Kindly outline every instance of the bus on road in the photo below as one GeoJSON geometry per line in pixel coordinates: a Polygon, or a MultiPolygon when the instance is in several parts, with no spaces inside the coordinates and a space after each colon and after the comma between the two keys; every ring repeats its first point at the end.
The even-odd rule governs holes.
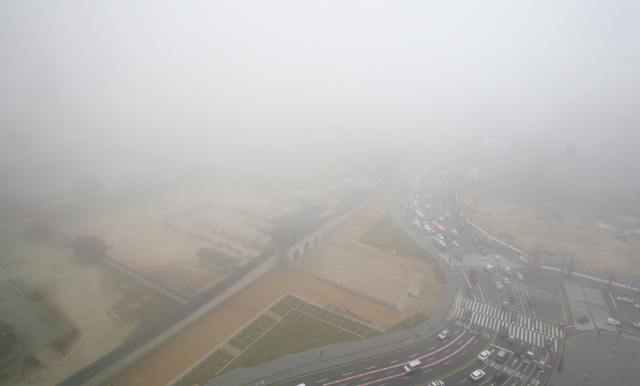
{"type": "Polygon", "coordinates": [[[432,236],[432,238],[439,249],[444,250],[442,251],[447,250],[448,246],[439,238],[435,236],[432,236]]]}
{"type": "Polygon", "coordinates": [[[435,221],[431,221],[435,228],[442,234],[446,233],[445,232],[445,228],[443,227],[435,221]]]}

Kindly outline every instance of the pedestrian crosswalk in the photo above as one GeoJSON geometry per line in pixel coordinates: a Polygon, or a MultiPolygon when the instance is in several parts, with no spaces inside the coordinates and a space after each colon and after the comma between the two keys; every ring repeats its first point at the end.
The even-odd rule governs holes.
{"type": "Polygon", "coordinates": [[[583,286],[584,291],[592,314],[596,326],[602,329],[613,331],[617,331],[616,327],[608,325],[604,322],[607,318],[611,318],[611,315],[600,290],[588,287],[583,286]]]}
{"type": "Polygon", "coordinates": [[[552,324],[533,319],[523,315],[517,314],[517,322],[510,322],[510,312],[505,312],[495,306],[464,298],[459,298],[454,310],[454,316],[462,318],[466,310],[472,310],[471,324],[476,324],[489,329],[497,331],[505,325],[508,329],[510,334],[514,334],[519,339],[537,346],[542,347],[544,343],[545,339],[552,338],[554,347],[552,348],[557,350],[557,338],[562,336],[561,330],[556,326],[552,324]]]}
{"type": "Polygon", "coordinates": [[[582,286],[567,282],[564,283],[567,295],[569,306],[574,322],[574,328],[582,331],[595,330],[595,326],[583,291],[582,286]],[[589,318],[589,322],[585,323],[577,323],[576,319],[581,316],[586,316],[589,318]]]}
{"type": "Polygon", "coordinates": [[[570,310],[574,321],[574,328],[581,331],[588,331],[596,330],[596,327],[612,331],[616,331],[615,327],[608,325],[604,322],[605,319],[611,317],[609,311],[600,291],[595,289],[568,282],[564,282],[570,310]],[[587,316],[590,322],[584,323],[577,323],[576,319],[581,316],[587,316]]]}
{"type": "Polygon", "coordinates": [[[475,267],[485,267],[489,264],[496,268],[501,268],[508,267],[512,269],[524,269],[520,264],[511,261],[505,258],[500,258],[500,260],[496,260],[492,255],[486,255],[473,253],[469,254],[461,254],[462,259],[460,261],[454,257],[452,253],[444,253],[452,266],[475,267]]]}

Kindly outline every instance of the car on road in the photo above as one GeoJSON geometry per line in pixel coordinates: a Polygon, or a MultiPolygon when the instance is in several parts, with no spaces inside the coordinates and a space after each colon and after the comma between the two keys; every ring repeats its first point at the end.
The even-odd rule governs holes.
{"type": "Polygon", "coordinates": [[[496,381],[500,382],[504,380],[505,379],[507,375],[505,372],[501,371],[500,371],[493,375],[493,379],[496,381]]]}
{"type": "Polygon", "coordinates": [[[514,334],[509,334],[507,341],[510,343],[515,343],[516,337],[514,334]]]}
{"type": "Polygon", "coordinates": [[[640,304],[634,304],[634,307],[638,310],[640,310],[640,304]]]}
{"type": "Polygon", "coordinates": [[[485,254],[486,252],[483,248],[479,248],[479,253],[481,254],[485,254]]]}
{"type": "Polygon", "coordinates": [[[499,335],[502,339],[503,338],[508,335],[508,327],[506,326],[501,326],[499,329],[499,335]]]}
{"type": "Polygon", "coordinates": [[[577,323],[586,323],[590,320],[589,319],[588,317],[583,315],[584,316],[579,316],[576,320],[577,323]]]}
{"type": "Polygon", "coordinates": [[[548,350],[551,350],[553,345],[553,341],[550,339],[545,339],[544,344],[544,348],[548,350]]]}
{"type": "Polygon", "coordinates": [[[521,356],[522,356],[524,352],[524,346],[521,345],[523,344],[517,344],[514,349],[515,354],[521,356]]]}
{"type": "Polygon", "coordinates": [[[437,218],[439,219],[438,220],[442,222],[444,222],[445,221],[443,217],[441,216],[437,218]]]}
{"type": "Polygon", "coordinates": [[[480,329],[478,325],[473,325],[470,330],[471,334],[475,336],[479,335],[480,331],[480,329]]]}
{"type": "Polygon", "coordinates": [[[508,275],[512,275],[512,272],[510,268],[509,267],[505,267],[505,269],[504,269],[506,274],[508,275]]]}
{"type": "Polygon", "coordinates": [[[618,296],[615,298],[619,301],[627,303],[633,303],[634,301],[633,299],[626,297],[622,297],[618,296]]]}
{"type": "Polygon", "coordinates": [[[523,280],[523,275],[521,273],[517,272],[514,274],[516,275],[518,279],[523,280]]]}
{"type": "Polygon", "coordinates": [[[470,378],[475,381],[476,381],[484,377],[485,373],[482,370],[478,369],[477,369],[470,374],[470,378]]]}
{"type": "Polygon", "coordinates": [[[505,284],[510,285],[511,283],[509,279],[507,277],[503,277],[503,280],[505,284]]]}
{"type": "Polygon", "coordinates": [[[419,228],[420,226],[421,225],[419,220],[417,219],[414,220],[414,225],[419,228]]]}
{"type": "Polygon", "coordinates": [[[484,362],[484,361],[488,359],[491,353],[491,352],[487,350],[483,350],[478,356],[478,359],[484,362]]]}
{"type": "Polygon", "coordinates": [[[504,312],[505,311],[509,310],[509,303],[507,301],[503,301],[501,304],[501,308],[504,312]]]}
{"type": "Polygon", "coordinates": [[[620,326],[621,324],[618,320],[611,318],[606,318],[604,323],[615,326],[620,326]]]}
{"type": "Polygon", "coordinates": [[[510,317],[510,321],[513,322],[518,322],[518,315],[517,313],[512,311],[510,317]]]}
{"type": "Polygon", "coordinates": [[[438,338],[442,341],[446,340],[450,335],[450,331],[448,330],[443,330],[438,336],[438,338]]]}
{"type": "Polygon", "coordinates": [[[438,233],[438,234],[435,235],[439,238],[439,239],[444,240],[444,239],[443,235],[438,233]]]}
{"type": "Polygon", "coordinates": [[[496,282],[496,286],[498,290],[503,290],[504,288],[501,282],[496,282]]]}
{"type": "Polygon", "coordinates": [[[420,370],[422,366],[421,362],[419,360],[415,360],[408,363],[404,366],[404,372],[408,374],[420,370]]]}
{"type": "Polygon", "coordinates": [[[449,213],[445,213],[444,216],[444,217],[449,218],[451,218],[451,215],[449,213]]]}
{"type": "Polygon", "coordinates": [[[544,368],[546,365],[546,360],[545,358],[541,358],[538,363],[537,366],[539,369],[544,370],[544,368]]]}
{"type": "Polygon", "coordinates": [[[640,322],[633,322],[632,324],[633,328],[640,330],[640,322]]]}
{"type": "Polygon", "coordinates": [[[456,247],[459,247],[460,246],[458,242],[454,240],[453,242],[452,240],[452,244],[456,247]]]}

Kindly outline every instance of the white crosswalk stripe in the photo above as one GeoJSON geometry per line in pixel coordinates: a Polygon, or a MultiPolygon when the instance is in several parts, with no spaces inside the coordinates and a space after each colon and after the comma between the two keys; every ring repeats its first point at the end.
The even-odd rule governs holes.
{"type": "Polygon", "coordinates": [[[617,331],[617,329],[613,326],[608,325],[604,322],[606,318],[611,318],[611,315],[600,290],[588,287],[583,287],[584,291],[596,325],[602,329],[613,331],[617,331]]]}
{"type": "MultiPolygon", "coordinates": [[[[473,314],[470,322],[491,330],[498,331],[501,326],[507,326],[510,334],[514,334],[517,339],[542,347],[544,343],[545,339],[549,338],[555,341],[560,334],[560,330],[555,326],[545,322],[535,321],[535,329],[531,329],[531,318],[523,316],[518,314],[518,324],[509,321],[509,312],[503,312],[497,307],[488,304],[480,303],[471,299],[464,298],[460,298],[453,314],[460,318],[464,316],[466,310],[471,310],[473,314]]],[[[557,344],[554,345],[557,352],[557,344]]]]}
{"type": "Polygon", "coordinates": [[[569,306],[574,322],[574,328],[582,331],[595,330],[595,326],[592,320],[592,317],[583,291],[580,285],[567,282],[563,282],[567,293],[569,306]],[[576,319],[581,316],[587,316],[590,320],[586,323],[577,323],[576,319]]]}
{"type": "Polygon", "coordinates": [[[571,283],[566,282],[564,283],[569,302],[569,306],[574,320],[574,328],[583,331],[594,330],[599,328],[611,331],[617,331],[615,327],[606,324],[605,319],[611,317],[607,306],[600,290],[571,283]],[[589,322],[580,324],[576,322],[577,317],[585,315],[590,318],[589,322]]]}

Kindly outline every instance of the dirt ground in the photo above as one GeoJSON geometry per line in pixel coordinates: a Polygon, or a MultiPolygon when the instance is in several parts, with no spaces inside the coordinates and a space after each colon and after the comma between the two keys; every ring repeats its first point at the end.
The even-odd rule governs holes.
{"type": "Polygon", "coordinates": [[[42,385],[54,385],[106,354],[142,331],[157,323],[179,309],[181,305],[95,260],[89,261],[75,256],[75,252],[60,241],[8,218],[0,218],[2,233],[3,268],[11,272],[22,281],[37,290],[40,299],[36,304],[47,314],[69,331],[74,332],[74,337],[64,350],[64,356],[28,379],[29,384],[42,385]]]}
{"type": "Polygon", "coordinates": [[[224,182],[219,182],[201,186],[189,188],[160,197],[88,216],[63,221],[53,225],[57,231],[72,238],[82,235],[92,235],[106,241],[110,248],[107,253],[112,259],[167,287],[177,290],[187,285],[203,292],[227,276],[223,273],[201,263],[195,254],[202,246],[236,258],[238,264],[244,264],[262,251],[270,239],[260,232],[273,227],[264,221],[267,216],[276,216],[293,208],[297,204],[285,204],[270,198],[258,191],[224,182]]]}
{"type": "Polygon", "coordinates": [[[110,381],[110,385],[130,386],[142,384],[164,386],[266,307],[285,293],[289,291],[322,305],[335,307],[352,312],[372,321],[373,325],[386,329],[404,320],[414,312],[433,314],[441,305],[446,293],[446,286],[435,282],[432,265],[388,253],[354,242],[360,235],[384,216],[385,194],[380,195],[351,219],[326,237],[334,246],[318,252],[318,258],[328,258],[328,254],[340,253],[341,248],[355,249],[401,263],[418,267],[424,276],[421,283],[427,290],[422,293],[420,299],[410,298],[403,310],[399,312],[318,280],[311,279],[306,275],[295,271],[283,272],[279,267],[266,275],[244,291],[202,319],[193,326],[164,345],[110,381]],[[431,286],[424,284],[432,281],[431,286]]]}
{"type": "Polygon", "coordinates": [[[632,268],[640,270],[640,236],[627,236],[627,243],[615,237],[621,232],[614,230],[601,229],[597,224],[598,219],[591,215],[576,209],[538,201],[527,200],[520,197],[472,192],[465,192],[459,196],[459,205],[470,219],[494,234],[501,234],[504,239],[529,252],[532,242],[541,242],[547,246],[549,251],[541,260],[557,264],[561,264],[567,251],[576,252],[581,264],[575,269],[603,274],[604,270],[611,269],[624,272],[632,268]]]}

